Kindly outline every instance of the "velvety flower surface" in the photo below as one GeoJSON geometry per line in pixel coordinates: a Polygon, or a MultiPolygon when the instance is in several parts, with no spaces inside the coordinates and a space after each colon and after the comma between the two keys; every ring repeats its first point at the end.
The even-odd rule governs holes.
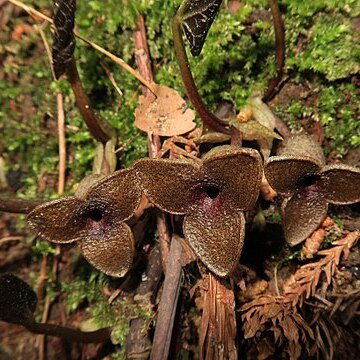
{"type": "Polygon", "coordinates": [[[325,165],[325,161],[321,147],[308,135],[297,135],[285,141],[283,147],[278,156],[271,157],[265,164],[265,176],[271,186],[278,192],[287,195],[282,205],[284,236],[290,245],[298,244],[307,238],[322,222],[326,216],[329,203],[344,205],[360,201],[360,169],[342,164],[325,165]]]}
{"type": "Polygon", "coordinates": [[[144,192],[153,203],[164,211],[175,214],[185,214],[183,229],[186,238],[196,254],[211,271],[220,276],[226,276],[230,274],[238,262],[243,244],[245,222],[242,210],[249,210],[254,204],[258,196],[262,170],[261,160],[257,151],[233,146],[222,146],[213,149],[199,162],[184,160],[154,159],[143,159],[137,162],[134,167],[138,170],[140,179],[144,192]]]}
{"type": "Polygon", "coordinates": [[[130,228],[124,221],[131,217],[140,203],[141,191],[136,180],[136,173],[132,168],[118,171],[104,178],[76,196],[66,197],[46,203],[35,208],[28,216],[28,222],[31,228],[43,238],[53,243],[69,243],[77,241],[85,258],[96,268],[109,275],[119,277],[124,276],[132,264],[134,252],[134,239],[130,228]]]}

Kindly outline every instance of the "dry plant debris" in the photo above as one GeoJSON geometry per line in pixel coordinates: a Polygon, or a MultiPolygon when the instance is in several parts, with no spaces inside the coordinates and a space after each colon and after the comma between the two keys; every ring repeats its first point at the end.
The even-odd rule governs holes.
{"type": "Polygon", "coordinates": [[[302,248],[301,253],[301,259],[310,259],[314,257],[317,253],[324,240],[331,230],[338,233],[342,232],[335,224],[333,220],[329,217],[327,217],[322,224],[321,227],[313,232],[310,237],[307,238],[302,248]]]}
{"type": "Polygon", "coordinates": [[[200,330],[200,358],[219,360],[225,358],[231,360],[236,360],[238,356],[235,342],[237,330],[236,326],[235,309],[235,302],[234,293],[231,287],[224,281],[210,274],[204,276],[198,285],[201,290],[203,301],[203,312],[200,330]]]}
{"type": "Polygon", "coordinates": [[[309,349],[305,347],[309,339],[314,339],[313,332],[307,323],[290,302],[284,301],[284,298],[277,298],[273,296],[259,296],[256,300],[241,306],[244,336],[246,340],[254,338],[261,347],[268,345],[268,349],[260,348],[262,354],[274,355],[275,346],[271,345],[274,343],[278,346],[285,345],[285,350],[289,355],[289,359],[298,359],[303,351],[304,346],[310,356],[309,349]],[[263,337],[267,335],[268,330],[273,337],[267,345],[263,337]]]}
{"type": "Polygon", "coordinates": [[[299,311],[303,306],[305,300],[315,296],[320,283],[324,292],[331,283],[340,261],[341,255],[345,259],[349,256],[350,250],[356,243],[360,236],[360,232],[352,232],[341,239],[337,241],[333,242],[333,246],[325,250],[319,251],[320,260],[301,266],[289,280],[285,287],[284,296],[275,296],[270,294],[266,294],[258,296],[253,300],[241,306],[244,335],[246,339],[255,339],[258,349],[263,354],[273,355],[276,347],[285,346],[285,350],[288,354],[290,359],[298,359],[304,352],[304,348],[307,352],[308,356],[313,355],[314,349],[311,344],[315,339],[315,334],[308,324],[301,315],[299,311]],[[322,281],[321,273],[324,273],[326,277],[325,281],[322,281]],[[273,336],[273,338],[268,338],[269,334],[268,330],[273,336]]]}
{"type": "Polygon", "coordinates": [[[154,135],[163,136],[174,136],[184,134],[194,129],[196,125],[193,120],[194,120],[195,116],[192,110],[188,108],[186,103],[180,96],[178,92],[165,86],[157,86],[156,96],[152,93],[148,92],[144,95],[140,96],[139,101],[139,106],[135,111],[135,126],[141,130],[154,135]]]}
{"type": "Polygon", "coordinates": [[[305,299],[315,295],[317,286],[321,279],[320,277],[323,272],[326,276],[326,281],[324,286],[328,287],[331,283],[340,261],[342,255],[345,261],[350,254],[350,250],[356,243],[360,237],[360,231],[356,231],[348,234],[343,238],[333,242],[332,247],[318,252],[318,256],[323,256],[320,260],[301,266],[296,272],[293,279],[285,287],[285,293],[288,298],[291,299],[293,305],[299,304],[302,305],[305,299]]]}

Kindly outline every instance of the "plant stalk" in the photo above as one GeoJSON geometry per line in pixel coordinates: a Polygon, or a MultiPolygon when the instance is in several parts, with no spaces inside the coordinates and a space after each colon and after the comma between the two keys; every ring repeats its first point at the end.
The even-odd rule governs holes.
{"type": "Polygon", "coordinates": [[[30,322],[25,324],[24,323],[24,327],[31,332],[37,334],[41,334],[49,336],[54,336],[59,337],[69,342],[94,343],[99,343],[109,341],[112,329],[108,327],[97,330],[96,331],[86,332],[58,325],[45,323],[30,322]]]}
{"type": "Polygon", "coordinates": [[[172,27],[175,53],[180,69],[183,82],[189,99],[202,120],[206,125],[215,130],[222,133],[228,133],[227,124],[226,122],[220,119],[208,110],[199,93],[190,69],[182,36],[181,25],[181,19],[178,14],[172,19],[172,27]]]}
{"type": "Polygon", "coordinates": [[[66,71],[67,76],[75,95],[77,105],[82,116],[88,127],[90,132],[95,139],[100,142],[104,144],[112,138],[100,127],[99,121],[91,106],[88,98],[82,86],[75,60],[73,58],[68,64],[66,71]]]}
{"type": "Polygon", "coordinates": [[[268,88],[264,95],[262,99],[265,102],[269,101],[275,94],[279,90],[278,87],[282,79],[285,61],[285,30],[284,25],[279,8],[277,0],[269,0],[273,21],[275,33],[276,59],[276,69],[277,73],[276,77],[272,79],[269,83],[268,88]]]}
{"type": "Polygon", "coordinates": [[[0,211],[14,213],[18,213],[27,214],[32,211],[35,207],[44,203],[44,201],[38,200],[28,200],[12,199],[8,199],[0,198],[0,211]]]}

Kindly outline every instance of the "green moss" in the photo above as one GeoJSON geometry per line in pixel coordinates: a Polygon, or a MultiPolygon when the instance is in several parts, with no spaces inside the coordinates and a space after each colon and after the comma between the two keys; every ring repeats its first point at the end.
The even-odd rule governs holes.
{"type": "Polygon", "coordinates": [[[76,311],[81,306],[85,304],[91,304],[100,301],[100,302],[104,300],[104,296],[102,292],[103,287],[110,285],[110,279],[103,274],[92,268],[87,264],[81,264],[81,266],[77,267],[71,282],[61,282],[61,290],[65,295],[65,309],[68,313],[76,311]]]}
{"type": "MultiPolygon", "coordinates": [[[[95,144],[88,132],[75,106],[75,100],[68,84],[64,79],[57,83],[52,81],[48,61],[37,31],[25,36],[19,41],[11,40],[11,26],[29,18],[17,18],[2,32],[0,52],[4,59],[3,67],[6,79],[0,83],[1,99],[0,125],[4,129],[5,139],[13,139],[2,146],[6,161],[14,169],[20,168],[25,171],[24,186],[21,190],[23,196],[33,197],[37,195],[37,177],[45,173],[52,179],[52,186],[41,195],[48,198],[56,188],[58,157],[56,121],[56,91],[61,90],[64,95],[67,126],[68,166],[67,192],[85,175],[91,171],[95,144]],[[24,105],[27,100],[34,112],[27,111],[24,105]]],[[[327,151],[343,155],[348,149],[359,145],[358,126],[354,120],[359,107],[354,88],[347,84],[349,75],[359,72],[359,44],[351,19],[360,13],[358,2],[353,0],[337,2],[328,0],[309,3],[285,0],[280,4],[286,24],[287,68],[289,74],[300,81],[314,81],[314,73],[319,101],[314,108],[302,100],[290,102],[280,109],[280,115],[288,121],[294,130],[300,127],[300,120],[309,117],[318,117],[324,127],[328,142],[327,151]],[[351,94],[350,102],[342,95],[344,91],[351,94]]],[[[264,91],[269,80],[274,74],[274,32],[269,14],[254,23],[252,35],[243,21],[254,11],[268,11],[268,3],[252,1],[246,2],[235,16],[230,15],[223,6],[209,33],[202,52],[198,58],[189,58],[199,88],[209,106],[214,109],[221,99],[233,100],[239,110],[254,90],[264,91]]],[[[117,2],[93,0],[89,2],[79,2],[76,17],[78,31],[92,40],[135,66],[134,50],[132,38],[137,16],[141,13],[145,14],[149,47],[156,81],[179,90],[184,96],[184,91],[171,44],[172,40],[170,21],[181,0],[153,1],[123,1],[121,11],[117,2]]],[[[120,166],[129,166],[138,158],[146,154],[146,136],[134,127],[134,111],[137,105],[138,83],[131,75],[87,45],[77,39],[76,57],[82,78],[94,108],[116,128],[124,151],[120,153],[120,166]],[[100,61],[107,63],[124,95],[121,100],[109,81],[100,61]]],[[[51,9],[47,1],[35,2],[28,2],[50,15],[51,9]]],[[[50,34],[47,28],[47,36],[50,43],[50,34]]]]}
{"type": "Polygon", "coordinates": [[[36,257],[45,256],[51,254],[55,254],[55,247],[52,243],[38,239],[36,239],[35,243],[32,247],[32,254],[36,259],[36,257]]]}
{"type": "Polygon", "coordinates": [[[292,59],[287,63],[290,67],[294,65],[302,71],[310,70],[325,76],[326,79],[331,81],[347,77],[360,71],[360,51],[359,40],[355,33],[355,29],[352,28],[350,17],[339,13],[329,14],[321,13],[315,17],[313,26],[308,31],[304,50],[300,52],[298,56],[292,59]]]}

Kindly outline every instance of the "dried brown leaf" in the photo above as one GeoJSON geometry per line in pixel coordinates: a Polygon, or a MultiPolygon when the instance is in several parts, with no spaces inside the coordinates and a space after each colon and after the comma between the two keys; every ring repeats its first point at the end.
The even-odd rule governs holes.
{"type": "Polygon", "coordinates": [[[257,348],[258,352],[257,359],[259,360],[263,360],[267,359],[272,358],[275,352],[275,348],[274,344],[269,337],[265,337],[257,344],[257,348]]]}
{"type": "Polygon", "coordinates": [[[279,304],[275,303],[266,305],[265,304],[264,311],[267,315],[270,318],[274,318],[281,314],[282,308],[279,304]]]}
{"type": "Polygon", "coordinates": [[[278,343],[282,336],[282,334],[281,330],[277,327],[276,326],[274,323],[272,328],[273,332],[275,341],[275,343],[278,343]]]}
{"type": "Polygon", "coordinates": [[[246,339],[254,337],[257,331],[261,330],[260,317],[258,312],[254,312],[256,313],[249,319],[248,319],[247,323],[244,324],[244,338],[246,339]]]}
{"type": "Polygon", "coordinates": [[[308,352],[307,344],[310,338],[314,339],[312,331],[309,326],[297,311],[296,304],[291,304],[291,294],[284,297],[275,297],[270,295],[262,296],[261,305],[257,305],[255,300],[251,302],[252,307],[248,307],[249,304],[245,304],[240,310],[246,313],[242,315],[243,323],[243,331],[247,339],[253,338],[253,341],[258,344],[268,337],[270,331],[273,335],[274,341],[271,345],[275,348],[283,348],[289,355],[290,359],[298,359],[301,354],[301,350],[305,347],[308,352]],[[245,306],[248,309],[244,311],[245,306]]]}
{"type": "Polygon", "coordinates": [[[295,312],[294,314],[293,312],[293,319],[299,326],[300,331],[301,329],[302,339],[305,342],[307,338],[306,337],[307,334],[311,339],[315,340],[314,339],[314,335],[312,330],[308,324],[302,317],[300,314],[295,312]]]}
{"type": "Polygon", "coordinates": [[[299,358],[301,354],[301,349],[302,349],[300,345],[299,344],[292,341],[288,343],[290,344],[289,345],[287,351],[289,355],[290,360],[295,360],[299,358]]]}
{"type": "Polygon", "coordinates": [[[344,238],[334,242],[333,244],[336,245],[345,245],[349,248],[353,247],[359,239],[360,237],[360,232],[358,231],[354,231],[345,236],[344,238]]]}
{"type": "Polygon", "coordinates": [[[289,341],[299,342],[298,341],[299,339],[298,328],[292,319],[291,316],[287,316],[283,321],[279,323],[279,326],[283,329],[284,335],[289,341]]]}
{"type": "Polygon", "coordinates": [[[193,120],[194,120],[195,116],[192,110],[188,108],[186,103],[175,90],[164,86],[158,86],[157,96],[149,92],[145,95],[140,96],[139,101],[139,106],[135,112],[135,126],[141,130],[154,135],[163,136],[174,136],[184,134],[194,129],[196,125],[193,120]]]}
{"type": "Polygon", "coordinates": [[[312,235],[308,237],[302,249],[301,255],[302,259],[311,259],[317,252],[326,236],[326,232],[324,229],[320,228],[320,229],[314,231],[312,235]]]}
{"type": "Polygon", "coordinates": [[[260,123],[255,120],[250,120],[245,122],[241,122],[235,119],[230,122],[230,124],[240,130],[242,134],[244,140],[248,140],[250,141],[254,140],[259,141],[265,141],[274,139],[282,140],[282,138],[276,133],[260,123]]]}
{"type": "Polygon", "coordinates": [[[340,262],[341,256],[342,256],[346,259],[350,253],[350,249],[360,237],[360,233],[357,231],[350,233],[343,238],[332,243],[334,246],[325,250],[318,251],[318,255],[323,256],[319,261],[307,264],[298,269],[294,275],[293,280],[288,285],[288,287],[285,293],[285,297],[291,299],[293,307],[298,304],[301,308],[304,298],[308,298],[315,295],[320,280],[320,276],[324,271],[326,278],[326,283],[328,287],[331,283],[333,277],[340,262]]]}
{"type": "Polygon", "coordinates": [[[233,290],[224,281],[217,277],[210,275],[205,278],[208,284],[208,291],[204,291],[204,301],[203,314],[199,341],[201,356],[204,355],[205,359],[210,358],[215,360],[224,358],[229,359],[237,359],[237,352],[235,343],[236,333],[235,302],[233,290]]]}

